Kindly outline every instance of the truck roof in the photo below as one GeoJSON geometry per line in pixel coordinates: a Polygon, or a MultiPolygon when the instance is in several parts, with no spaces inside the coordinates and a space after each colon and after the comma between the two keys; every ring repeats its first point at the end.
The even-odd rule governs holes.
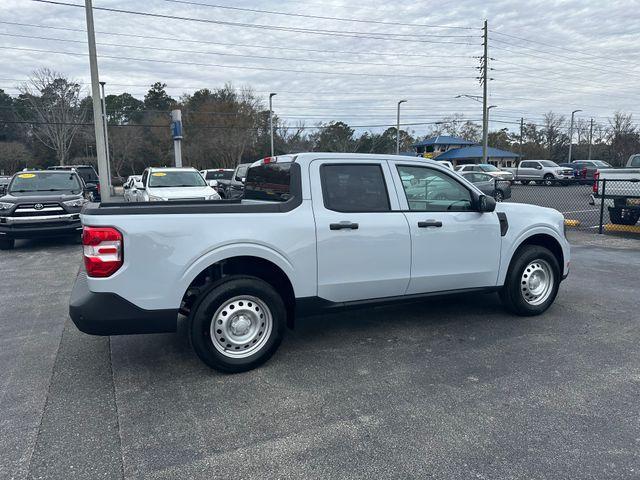
{"type": "Polygon", "coordinates": [[[435,160],[418,157],[411,157],[400,155],[380,154],[358,153],[322,152],[307,152],[291,155],[277,156],[278,161],[285,156],[285,162],[295,162],[305,166],[312,161],[318,159],[328,159],[347,160],[357,162],[361,161],[382,160],[389,160],[436,165],[442,166],[442,162],[435,160]]]}

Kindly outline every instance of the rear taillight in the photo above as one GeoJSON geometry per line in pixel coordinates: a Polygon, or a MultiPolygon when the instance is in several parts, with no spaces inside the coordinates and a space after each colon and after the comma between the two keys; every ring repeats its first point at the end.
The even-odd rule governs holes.
{"type": "Polygon", "coordinates": [[[83,229],[82,239],[84,260],[87,276],[100,278],[109,277],[119,269],[123,263],[123,243],[122,234],[114,228],[110,227],[95,227],[85,226],[83,229]]]}
{"type": "Polygon", "coordinates": [[[593,193],[597,194],[598,192],[598,187],[600,172],[598,171],[597,170],[594,174],[593,193]]]}

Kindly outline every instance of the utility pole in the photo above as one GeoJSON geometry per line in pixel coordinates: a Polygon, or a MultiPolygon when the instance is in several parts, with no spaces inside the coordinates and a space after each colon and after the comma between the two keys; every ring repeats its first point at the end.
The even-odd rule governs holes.
{"type": "Polygon", "coordinates": [[[524,119],[525,118],[521,117],[520,125],[520,129],[519,148],[520,160],[522,160],[523,156],[523,144],[524,124],[524,119]]]}
{"type": "Polygon", "coordinates": [[[181,142],[183,137],[182,130],[182,126],[181,109],[176,109],[171,111],[171,121],[172,135],[174,142],[174,151],[175,167],[182,167],[182,163],[181,142]]]}
{"type": "Polygon", "coordinates": [[[274,140],[273,121],[273,117],[272,98],[276,95],[278,94],[275,93],[270,93],[269,98],[269,111],[270,133],[270,139],[271,155],[273,158],[274,154],[274,140]]]}
{"type": "Polygon", "coordinates": [[[592,156],[592,141],[593,127],[594,121],[592,117],[590,121],[589,141],[588,155],[588,159],[591,160],[592,156]]]}
{"type": "Polygon", "coordinates": [[[489,69],[488,60],[488,24],[485,18],[483,29],[483,46],[482,71],[481,81],[483,88],[483,134],[482,163],[487,163],[488,137],[488,73],[489,69]]]}
{"type": "Polygon", "coordinates": [[[574,117],[575,113],[583,111],[579,109],[571,112],[571,117],[569,135],[569,145],[568,162],[571,163],[572,159],[572,145],[573,135],[574,117]]]}
{"type": "Polygon", "coordinates": [[[396,149],[396,155],[399,155],[400,147],[400,107],[402,103],[406,103],[408,101],[403,99],[404,100],[400,100],[397,104],[397,128],[396,149]]]}
{"type": "Polygon", "coordinates": [[[101,187],[101,198],[103,202],[109,202],[111,199],[111,180],[109,174],[109,167],[107,161],[104,127],[104,123],[100,121],[102,112],[100,94],[99,76],[97,60],[93,14],[92,5],[92,0],[85,0],[85,8],[87,27],[88,43],[90,66],[92,92],[93,112],[96,142],[98,174],[101,187]]]}
{"type": "MultiPolygon", "coordinates": [[[[108,130],[108,126],[106,106],[105,86],[106,82],[102,81],[100,82],[101,88],[101,97],[102,113],[102,117],[104,132],[107,163],[108,175],[110,179],[112,178],[111,171],[110,154],[109,149],[108,130]]],[[[110,184],[109,186],[111,195],[114,195],[114,187],[110,184]]]]}

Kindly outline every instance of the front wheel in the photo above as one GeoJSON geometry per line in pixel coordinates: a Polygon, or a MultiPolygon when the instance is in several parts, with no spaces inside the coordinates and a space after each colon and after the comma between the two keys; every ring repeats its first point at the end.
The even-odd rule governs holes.
{"type": "Polygon", "coordinates": [[[544,176],[544,180],[543,182],[545,186],[552,186],[554,183],[554,176],[550,174],[548,174],[544,176]]]}
{"type": "Polygon", "coordinates": [[[548,249],[535,245],[524,245],[514,255],[503,287],[499,293],[501,299],[506,308],[517,315],[526,316],[538,315],[546,311],[553,302],[557,294],[561,277],[560,267],[556,258],[548,249]]]}
{"type": "Polygon", "coordinates": [[[230,276],[203,295],[192,312],[190,319],[190,334],[193,347],[199,358],[211,368],[228,373],[248,371],[261,365],[271,357],[281,343],[286,323],[286,310],[283,300],[271,285],[259,278],[247,276],[230,276]]]}
{"type": "Polygon", "coordinates": [[[0,238],[0,250],[10,250],[14,248],[15,244],[15,239],[11,238],[0,238]]]}
{"type": "Polygon", "coordinates": [[[500,190],[496,190],[494,193],[494,198],[496,201],[497,202],[502,202],[504,199],[504,193],[500,190]]]}

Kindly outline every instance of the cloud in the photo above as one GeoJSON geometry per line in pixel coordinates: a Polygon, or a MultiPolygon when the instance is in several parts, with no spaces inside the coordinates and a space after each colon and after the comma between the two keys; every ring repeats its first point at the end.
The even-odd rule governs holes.
{"type": "MultiPolygon", "coordinates": [[[[292,124],[302,120],[310,125],[322,120],[339,119],[356,125],[395,124],[396,101],[407,99],[402,111],[403,123],[430,122],[457,111],[474,120],[481,119],[481,105],[470,100],[454,98],[460,94],[481,95],[477,79],[483,18],[488,18],[490,31],[491,103],[500,107],[492,111],[492,128],[513,127],[520,117],[536,122],[549,109],[562,113],[581,107],[583,116],[603,121],[617,109],[640,114],[637,86],[640,75],[638,48],[638,7],[627,1],[533,1],[529,2],[462,0],[445,4],[436,1],[354,2],[216,0],[217,4],[279,12],[397,22],[403,25],[348,22],[204,7],[165,1],[94,0],[94,6],[235,23],[269,25],[277,27],[366,33],[367,39],[360,33],[322,35],[265,28],[175,20],[101,11],[95,11],[100,71],[110,93],[127,91],[141,98],[154,81],[166,82],[173,97],[230,82],[237,86],[250,86],[265,99],[269,92],[278,92],[273,109],[292,124]],[[469,26],[471,30],[426,27],[414,25],[469,26]]],[[[1,21],[56,27],[51,29],[1,23],[0,33],[33,37],[0,36],[4,62],[0,86],[15,94],[16,80],[25,79],[36,67],[47,66],[88,84],[89,78],[84,9],[18,0],[5,0],[0,6],[1,21]],[[76,53],[72,55],[35,50],[76,53]]],[[[419,134],[427,127],[415,127],[419,134]]],[[[214,0],[195,0],[212,4],[214,0]]],[[[79,5],[81,0],[66,0],[79,5]]]]}

